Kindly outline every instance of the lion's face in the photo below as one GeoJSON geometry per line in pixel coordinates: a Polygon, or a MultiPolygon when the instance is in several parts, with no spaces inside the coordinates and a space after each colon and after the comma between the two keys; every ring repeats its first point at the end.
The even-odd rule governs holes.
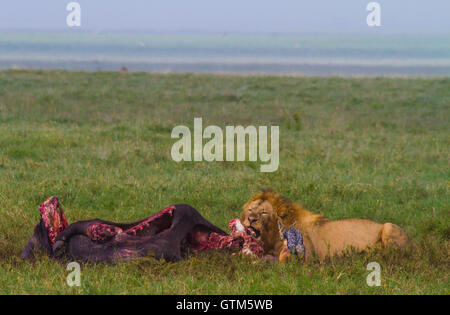
{"type": "Polygon", "coordinates": [[[276,223],[276,216],[274,212],[271,204],[267,201],[263,201],[259,199],[249,203],[249,204],[244,206],[243,213],[244,217],[243,222],[244,226],[249,227],[255,232],[257,237],[260,237],[261,233],[266,232],[266,230],[270,229],[270,225],[274,219],[276,223]]]}
{"type": "Polygon", "coordinates": [[[261,239],[264,245],[264,250],[266,254],[276,254],[276,253],[281,245],[281,240],[279,236],[278,223],[278,218],[270,202],[266,200],[257,199],[247,203],[243,206],[243,210],[241,218],[243,225],[252,229],[256,233],[257,238],[261,239]]]}

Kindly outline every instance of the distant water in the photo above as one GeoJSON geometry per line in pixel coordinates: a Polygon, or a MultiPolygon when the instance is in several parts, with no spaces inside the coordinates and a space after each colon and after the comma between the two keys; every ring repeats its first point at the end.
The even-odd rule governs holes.
{"type": "Polygon", "coordinates": [[[0,35],[0,68],[57,69],[96,71],[116,71],[125,66],[130,71],[186,72],[241,73],[295,74],[314,75],[339,75],[343,76],[358,75],[368,76],[383,75],[405,75],[450,76],[450,36],[408,36],[392,35],[387,37],[354,35],[337,36],[325,35],[220,35],[112,33],[17,32],[2,31],[0,35]]]}

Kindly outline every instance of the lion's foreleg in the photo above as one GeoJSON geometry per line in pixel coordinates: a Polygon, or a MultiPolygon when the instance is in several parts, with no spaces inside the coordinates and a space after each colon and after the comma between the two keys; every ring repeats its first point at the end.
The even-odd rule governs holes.
{"type": "Polygon", "coordinates": [[[282,250],[280,251],[279,258],[279,263],[287,263],[290,259],[290,254],[291,254],[289,249],[288,248],[287,244],[287,240],[284,240],[283,243],[282,250]]]}

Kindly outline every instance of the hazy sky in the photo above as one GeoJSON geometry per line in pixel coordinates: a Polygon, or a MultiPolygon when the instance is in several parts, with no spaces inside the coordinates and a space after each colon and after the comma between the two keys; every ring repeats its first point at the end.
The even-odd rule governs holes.
{"type": "MultiPolygon", "coordinates": [[[[349,32],[412,33],[450,33],[450,0],[378,0],[381,6],[381,27],[371,28],[366,25],[366,6],[371,0],[164,0],[79,0],[81,7],[81,30],[133,30],[167,32],[230,32],[287,33],[320,32],[332,33],[349,32]]],[[[21,0],[0,0],[0,30],[9,29],[69,29],[66,24],[66,5],[72,0],[41,0],[37,1],[21,0]]]]}

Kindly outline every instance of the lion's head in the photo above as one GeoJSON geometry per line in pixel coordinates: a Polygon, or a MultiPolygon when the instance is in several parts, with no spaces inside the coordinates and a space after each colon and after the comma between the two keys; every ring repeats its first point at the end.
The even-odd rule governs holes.
{"type": "Polygon", "coordinates": [[[278,222],[280,221],[281,226],[290,226],[295,225],[299,228],[303,221],[317,221],[321,216],[310,213],[296,204],[276,193],[270,190],[262,190],[247,202],[243,207],[243,211],[241,217],[241,221],[244,225],[254,230],[257,236],[264,244],[264,250],[265,254],[278,255],[282,247],[278,222]]]}
{"type": "Polygon", "coordinates": [[[278,218],[272,206],[269,201],[257,198],[259,199],[252,199],[243,206],[243,210],[241,220],[244,226],[248,227],[254,231],[257,238],[263,242],[263,247],[265,254],[278,255],[279,250],[281,250],[281,240],[279,236],[278,225],[278,218]]]}

